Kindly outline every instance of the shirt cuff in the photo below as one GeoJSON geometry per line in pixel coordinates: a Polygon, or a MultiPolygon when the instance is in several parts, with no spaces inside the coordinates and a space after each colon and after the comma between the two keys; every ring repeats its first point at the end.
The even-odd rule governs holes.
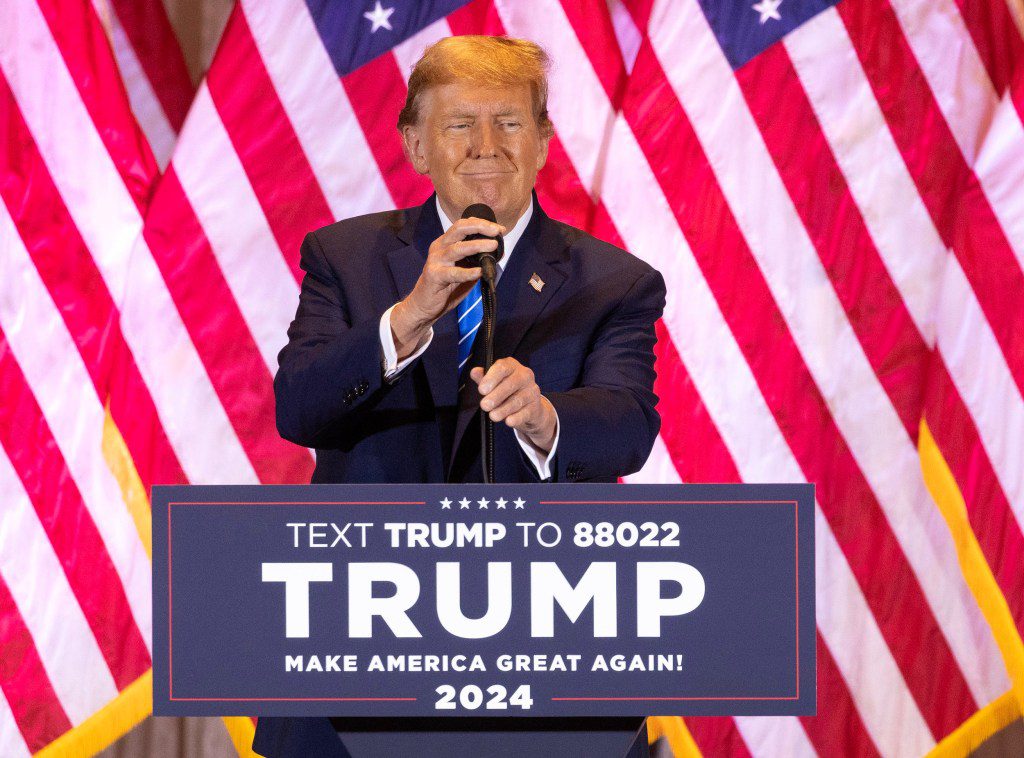
{"type": "Polygon", "coordinates": [[[521,434],[518,429],[514,430],[515,436],[527,458],[537,471],[541,480],[551,479],[550,463],[554,458],[558,444],[560,428],[558,420],[557,411],[555,411],[556,427],[553,444],[550,450],[546,453],[533,445],[525,435],[521,434]]]}
{"type": "Polygon", "coordinates": [[[390,322],[394,305],[385,311],[380,320],[379,332],[383,355],[383,362],[384,380],[390,382],[394,379],[426,350],[433,338],[433,328],[429,328],[427,333],[413,353],[401,361],[398,361],[396,348],[390,322]]]}

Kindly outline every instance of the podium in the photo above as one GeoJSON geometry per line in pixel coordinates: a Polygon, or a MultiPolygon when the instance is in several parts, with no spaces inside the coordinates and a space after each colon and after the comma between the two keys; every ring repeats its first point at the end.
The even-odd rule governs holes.
{"type": "Polygon", "coordinates": [[[562,719],[472,720],[471,724],[453,724],[435,719],[394,724],[370,720],[330,719],[331,723],[351,758],[371,758],[384,754],[464,757],[517,758],[536,755],[553,756],[586,756],[590,758],[649,758],[646,720],[637,718],[609,719],[576,718],[562,719]]]}
{"type": "Polygon", "coordinates": [[[337,747],[340,756],[416,753],[424,755],[646,755],[646,715],[811,715],[815,711],[814,501],[812,485],[443,484],[154,487],[154,714],[159,715],[251,715],[276,719],[274,752],[301,755],[302,740],[318,738],[337,747]]]}

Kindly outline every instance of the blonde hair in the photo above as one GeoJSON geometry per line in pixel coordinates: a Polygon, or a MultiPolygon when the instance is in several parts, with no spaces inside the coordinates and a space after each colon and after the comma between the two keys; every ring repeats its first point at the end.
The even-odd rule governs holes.
{"type": "Polygon", "coordinates": [[[528,40],[480,35],[466,35],[443,38],[426,49],[414,67],[409,80],[406,103],[399,116],[397,127],[401,130],[418,122],[420,94],[431,88],[459,81],[496,87],[520,84],[529,84],[534,116],[543,137],[550,137],[554,130],[547,111],[549,57],[539,45],[528,40]]]}

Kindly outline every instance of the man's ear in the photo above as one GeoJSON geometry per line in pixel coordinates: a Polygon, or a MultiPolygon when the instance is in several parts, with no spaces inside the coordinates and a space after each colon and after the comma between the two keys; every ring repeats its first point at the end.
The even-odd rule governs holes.
{"type": "Polygon", "coordinates": [[[549,150],[549,145],[551,137],[547,136],[548,137],[541,137],[541,147],[538,156],[537,169],[538,171],[542,169],[546,163],[549,150]]]}
{"type": "Polygon", "coordinates": [[[415,125],[406,125],[402,131],[403,149],[407,158],[415,169],[420,175],[429,173],[429,165],[423,150],[424,144],[420,132],[419,127],[415,125]]]}

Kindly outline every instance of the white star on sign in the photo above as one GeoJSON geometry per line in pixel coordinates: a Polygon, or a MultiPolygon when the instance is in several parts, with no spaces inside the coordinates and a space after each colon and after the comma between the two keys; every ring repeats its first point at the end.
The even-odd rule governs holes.
{"type": "Polygon", "coordinates": [[[779,6],[783,0],[761,0],[757,3],[750,7],[754,10],[760,14],[759,24],[764,25],[768,19],[781,20],[781,17],[778,11],[779,6]]]}
{"type": "Polygon", "coordinates": [[[480,509],[487,509],[488,505],[490,501],[486,498],[482,498],[477,501],[480,509]]]}
{"type": "Polygon", "coordinates": [[[507,502],[504,498],[498,498],[495,502],[498,509],[505,509],[507,502]]]}
{"type": "Polygon", "coordinates": [[[517,498],[517,499],[513,501],[516,507],[516,509],[524,509],[525,503],[525,501],[521,498],[517,498]]]}
{"type": "Polygon", "coordinates": [[[463,499],[459,501],[460,507],[462,509],[468,509],[470,501],[466,498],[464,497],[463,499]]]}
{"type": "Polygon", "coordinates": [[[440,501],[442,509],[451,509],[452,501],[446,497],[440,501]]]}
{"type": "Polygon", "coordinates": [[[371,33],[375,33],[378,29],[383,28],[391,31],[392,27],[389,21],[390,16],[394,13],[394,8],[383,8],[379,0],[376,0],[374,9],[363,14],[364,17],[372,23],[371,33]]]}

